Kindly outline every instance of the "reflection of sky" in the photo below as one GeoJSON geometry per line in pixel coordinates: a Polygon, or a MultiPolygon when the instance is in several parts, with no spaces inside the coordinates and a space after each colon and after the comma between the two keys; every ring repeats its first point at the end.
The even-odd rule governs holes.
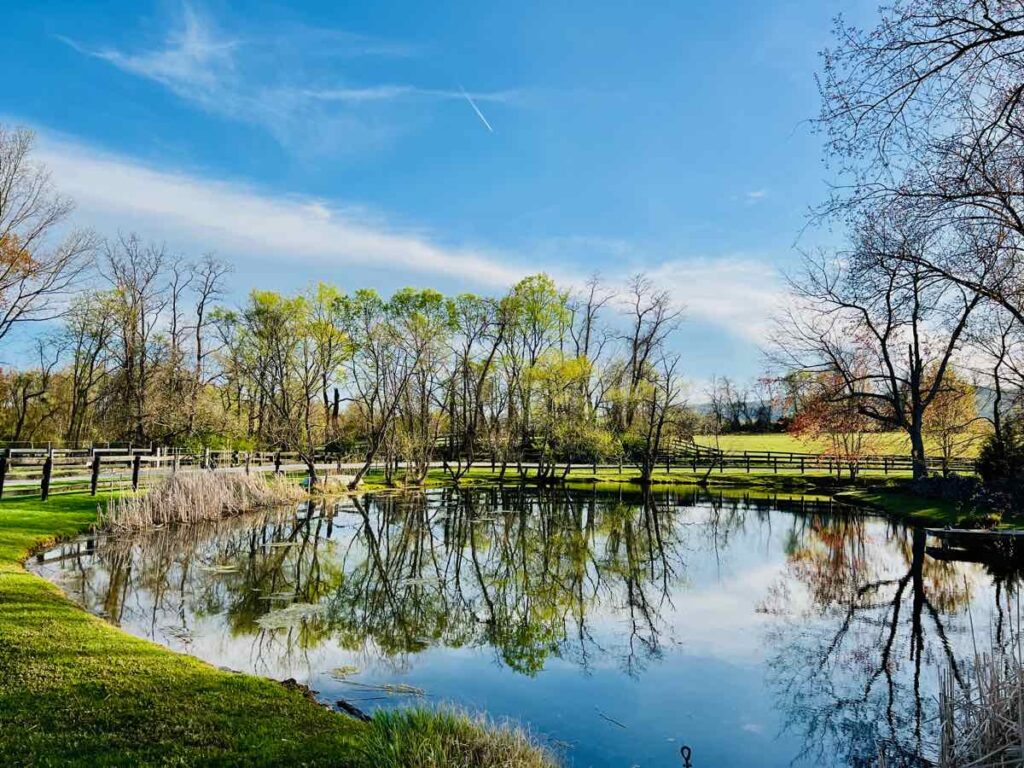
{"type": "MultiPolygon", "coordinates": [[[[808,519],[782,513],[743,513],[730,521],[703,504],[661,518],[678,538],[676,570],[667,601],[657,600],[658,652],[647,653],[637,639],[630,640],[626,590],[606,573],[600,599],[587,606],[587,625],[592,637],[584,670],[571,625],[562,657],[548,656],[542,670],[532,677],[509,670],[491,647],[431,648],[417,654],[388,659],[370,643],[358,651],[342,649],[333,637],[307,649],[297,643],[297,629],[233,636],[219,614],[202,615],[189,595],[182,606],[169,595],[154,612],[151,582],[138,577],[124,599],[123,628],[222,666],[281,679],[292,677],[311,686],[326,700],[347,699],[366,709],[411,701],[333,678],[333,669],[357,667],[356,684],[401,683],[426,690],[428,702],[451,701],[468,708],[518,720],[544,736],[568,744],[573,766],[675,765],[681,743],[691,744],[702,765],[789,765],[801,749],[801,729],[786,726],[787,715],[768,679],[768,669],[780,656],[779,641],[797,653],[834,631],[833,609],[813,605],[808,586],[795,577],[785,549],[793,534],[810,548],[823,546],[804,530],[808,519]],[[781,587],[785,596],[783,610],[767,613],[762,606],[781,587]],[[626,664],[631,648],[636,652],[634,665],[626,664]]],[[[40,568],[93,610],[100,610],[109,574],[97,564],[83,572],[73,560],[40,568]]],[[[908,555],[889,539],[887,524],[876,520],[866,522],[863,549],[871,576],[906,572],[908,555]]],[[[351,515],[341,514],[329,545],[321,545],[320,558],[348,571],[369,556],[351,515]]],[[[957,567],[957,579],[968,578],[973,596],[970,611],[977,627],[989,626],[992,587],[977,566],[957,567]]],[[[954,643],[963,643],[967,604],[947,627],[954,643]]],[[[190,577],[223,588],[230,578],[193,567],[190,577]]],[[[181,573],[173,568],[166,572],[166,584],[177,586],[181,573]]],[[[931,691],[937,678],[937,667],[924,673],[931,691]]],[[[602,553],[607,542],[602,534],[592,547],[602,553]]],[[[852,635],[864,641],[863,626],[852,635]]],[[[929,652],[928,664],[942,661],[929,652]]],[[[215,552],[216,539],[204,545],[215,552]]]]}

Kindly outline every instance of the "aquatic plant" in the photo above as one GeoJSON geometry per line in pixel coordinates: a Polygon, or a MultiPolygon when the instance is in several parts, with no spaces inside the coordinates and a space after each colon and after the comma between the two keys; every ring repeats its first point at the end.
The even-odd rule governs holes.
{"type": "Polygon", "coordinates": [[[1012,644],[1007,650],[996,645],[991,652],[976,654],[971,675],[961,681],[953,668],[943,674],[940,698],[941,738],[939,766],[943,768],[994,768],[998,766],[1019,766],[1024,764],[1024,670],[1019,645],[1012,644]]]}
{"type": "Polygon", "coordinates": [[[179,473],[145,492],[126,494],[112,498],[100,516],[100,526],[113,530],[126,530],[152,527],[175,523],[192,523],[218,519],[301,499],[306,495],[302,488],[282,476],[268,478],[261,474],[216,474],[208,472],[179,473]]]}

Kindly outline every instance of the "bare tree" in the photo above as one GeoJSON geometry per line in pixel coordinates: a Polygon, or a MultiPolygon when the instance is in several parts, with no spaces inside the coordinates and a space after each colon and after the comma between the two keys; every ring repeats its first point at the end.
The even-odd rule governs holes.
{"type": "Polygon", "coordinates": [[[972,230],[981,247],[906,254],[921,267],[1004,306],[1020,322],[1024,322],[1024,263],[1020,251],[1024,228],[1024,113],[1021,109],[1024,81],[1024,16],[1018,3],[983,0],[899,0],[882,9],[882,19],[874,29],[863,30],[836,22],[836,45],[825,54],[825,69],[820,82],[823,102],[820,124],[827,135],[830,160],[839,163],[842,181],[823,211],[853,213],[867,208],[892,207],[896,216],[909,215],[937,230],[955,226],[965,235],[972,230]]]}
{"type": "Polygon", "coordinates": [[[152,384],[161,352],[156,335],[161,317],[169,302],[169,294],[163,281],[167,258],[161,246],[145,245],[137,235],[121,236],[105,244],[104,275],[116,297],[113,306],[118,310],[115,355],[124,423],[122,436],[140,442],[148,437],[152,384]]]}
{"type": "Polygon", "coordinates": [[[90,265],[96,248],[96,237],[88,231],[75,230],[59,238],[58,232],[68,219],[73,207],[71,202],[57,193],[45,167],[32,160],[34,135],[26,129],[11,130],[0,125],[0,340],[6,337],[13,327],[21,323],[49,320],[59,316],[66,308],[66,299],[84,270],[90,265]]]}
{"type": "Polygon", "coordinates": [[[632,277],[628,286],[626,315],[629,325],[623,340],[626,345],[626,363],[623,369],[625,404],[621,416],[621,429],[626,430],[631,429],[636,413],[636,398],[638,389],[648,372],[648,367],[662,351],[664,343],[679,326],[682,320],[682,310],[673,305],[669,292],[657,289],[645,275],[637,274],[632,277]]]}
{"type": "Polygon", "coordinates": [[[218,259],[213,254],[207,254],[194,266],[192,280],[194,300],[193,308],[195,320],[191,328],[194,340],[192,381],[189,396],[189,407],[187,429],[189,434],[194,434],[199,397],[202,390],[209,382],[208,368],[208,358],[212,351],[208,344],[209,335],[216,318],[212,310],[223,294],[225,277],[231,272],[231,267],[218,259]]]}
{"type": "Polygon", "coordinates": [[[1024,390],[1024,341],[1021,337],[1022,327],[1013,316],[998,307],[990,307],[971,334],[970,341],[976,352],[974,374],[991,385],[990,417],[995,440],[1000,443],[1003,438],[1003,426],[1019,407],[1024,390]]]}
{"type": "Polygon", "coordinates": [[[116,316],[111,304],[112,298],[108,293],[93,292],[86,294],[73,304],[66,318],[59,343],[69,360],[71,398],[65,439],[72,445],[81,440],[94,405],[102,395],[102,384],[110,377],[109,360],[116,316]]]}
{"type": "Polygon", "coordinates": [[[852,252],[837,260],[826,255],[805,259],[804,274],[790,282],[802,306],[785,314],[774,339],[780,362],[801,371],[835,374],[838,386],[831,396],[835,401],[852,400],[860,412],[882,426],[905,431],[909,435],[915,478],[928,474],[923,431],[926,410],[944,390],[947,371],[960,348],[968,321],[982,297],[916,267],[913,255],[937,246],[932,235],[904,222],[893,222],[884,216],[866,218],[860,224],[852,252]]]}
{"type": "Polygon", "coordinates": [[[678,354],[662,353],[657,361],[647,367],[647,372],[642,384],[637,390],[641,395],[637,416],[643,439],[643,447],[641,461],[641,482],[650,482],[667,433],[673,425],[673,418],[682,405],[682,384],[678,369],[680,360],[678,354]]]}

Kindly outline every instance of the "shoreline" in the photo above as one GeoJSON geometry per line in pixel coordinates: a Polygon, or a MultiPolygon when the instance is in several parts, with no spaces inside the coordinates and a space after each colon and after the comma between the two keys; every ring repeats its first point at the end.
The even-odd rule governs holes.
{"type": "Polygon", "coordinates": [[[430,761],[431,749],[464,748],[465,765],[475,767],[472,755],[511,751],[523,768],[551,768],[557,764],[547,749],[539,746],[525,731],[452,710],[412,708],[396,715],[361,721],[313,701],[302,687],[258,676],[231,672],[133,635],[79,607],[55,585],[24,567],[37,552],[89,531],[97,521],[97,505],[105,499],[78,494],[56,495],[47,500],[7,499],[0,501],[0,751],[11,764],[110,765],[265,765],[348,766],[355,768],[389,765],[397,757],[382,751],[388,743],[401,741],[416,759],[430,761]]]}
{"type": "MultiPolygon", "coordinates": [[[[185,764],[242,761],[268,765],[301,762],[308,765],[372,765],[374,757],[357,754],[362,730],[375,728],[313,702],[300,690],[267,678],[227,672],[157,644],[132,636],[75,605],[59,588],[25,568],[26,561],[41,550],[86,532],[96,524],[98,497],[56,494],[48,501],[13,499],[0,501],[0,623],[0,751],[17,761],[98,764],[176,760],[185,764]]],[[[913,524],[952,525],[960,518],[952,503],[926,499],[906,491],[906,480],[865,477],[852,482],[831,476],[717,473],[702,479],[685,472],[656,473],[650,488],[657,491],[675,488],[770,498],[779,495],[828,499],[913,524]]],[[[535,486],[643,493],[644,487],[631,475],[579,469],[557,484],[542,483],[535,486]]],[[[380,475],[370,474],[364,487],[354,492],[324,494],[323,498],[342,498],[353,493],[398,492],[453,486],[449,477],[438,471],[417,487],[383,486],[380,475]]],[[[468,488],[497,485],[497,473],[473,470],[459,485],[468,488]]],[[[479,721],[459,723],[481,736],[494,733],[479,721]]],[[[532,484],[529,477],[505,476],[504,484],[532,484]]],[[[410,711],[409,723],[421,722],[410,711]]]]}

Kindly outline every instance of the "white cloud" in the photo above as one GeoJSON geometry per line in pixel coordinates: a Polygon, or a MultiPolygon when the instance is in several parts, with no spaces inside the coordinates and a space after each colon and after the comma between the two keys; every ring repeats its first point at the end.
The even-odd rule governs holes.
{"type": "Polygon", "coordinates": [[[187,174],[157,170],[120,157],[95,152],[85,146],[47,138],[40,143],[39,159],[51,169],[57,187],[77,201],[83,214],[108,220],[128,219],[146,235],[145,224],[159,225],[161,232],[172,226],[183,238],[194,239],[229,254],[263,254],[306,265],[354,264],[445,275],[496,288],[505,287],[527,273],[496,255],[470,249],[442,247],[425,238],[389,230],[375,220],[365,221],[354,216],[352,210],[333,207],[323,201],[271,195],[243,185],[210,180],[187,174]]]}
{"type": "Polygon", "coordinates": [[[489,92],[465,92],[461,90],[454,90],[423,88],[409,85],[384,84],[367,87],[347,87],[316,89],[307,89],[301,92],[312,99],[356,103],[402,99],[463,100],[468,96],[475,101],[510,104],[520,96],[519,92],[513,90],[489,92]]]}
{"type": "Polygon", "coordinates": [[[748,202],[756,202],[762,200],[767,196],[768,192],[765,188],[748,191],[745,195],[748,202]]]}
{"type": "MultiPolygon", "coordinates": [[[[563,285],[581,284],[585,276],[559,256],[548,243],[541,258],[526,252],[520,262],[499,249],[447,246],[421,233],[403,232],[389,225],[380,214],[341,202],[271,193],[240,183],[209,179],[197,175],[159,169],[74,142],[44,135],[39,143],[39,159],[50,168],[57,187],[77,201],[82,223],[137,229],[144,238],[173,231],[172,248],[195,242],[236,259],[257,255],[273,259],[288,269],[307,269],[313,278],[318,268],[351,265],[440,276],[498,293],[527,274],[543,269],[563,285]]],[[[751,257],[742,255],[716,258],[678,258],[647,267],[633,262],[628,271],[644,270],[656,287],[669,291],[674,301],[685,307],[685,318],[707,323],[748,341],[765,342],[771,326],[770,318],[785,297],[785,287],[774,268],[751,257]]],[[[628,277],[621,255],[606,261],[605,276],[610,286],[623,285],[628,277]]],[[[615,240],[618,251],[627,245],[615,240]]]]}
{"type": "Polygon", "coordinates": [[[777,270],[769,264],[740,255],[731,257],[688,259],[681,259],[664,262],[648,272],[651,280],[685,306],[687,316],[725,328],[737,335],[757,343],[763,343],[768,339],[772,328],[772,317],[786,299],[786,289],[777,270]]]}
{"type": "Polygon", "coordinates": [[[432,88],[400,83],[357,85],[339,81],[338,55],[406,57],[408,50],[371,42],[357,36],[331,31],[292,27],[280,29],[271,40],[241,33],[227,35],[208,17],[186,4],[182,8],[180,23],[155,45],[128,50],[88,45],[63,35],[59,38],[79,52],[110,64],[125,72],[158,83],[180,98],[213,114],[264,128],[283,145],[309,155],[338,149],[353,152],[392,137],[410,116],[381,111],[394,106],[469,99],[509,105],[522,94],[514,90],[465,94],[459,89],[432,88]],[[331,86],[316,85],[327,81],[331,86]]]}

